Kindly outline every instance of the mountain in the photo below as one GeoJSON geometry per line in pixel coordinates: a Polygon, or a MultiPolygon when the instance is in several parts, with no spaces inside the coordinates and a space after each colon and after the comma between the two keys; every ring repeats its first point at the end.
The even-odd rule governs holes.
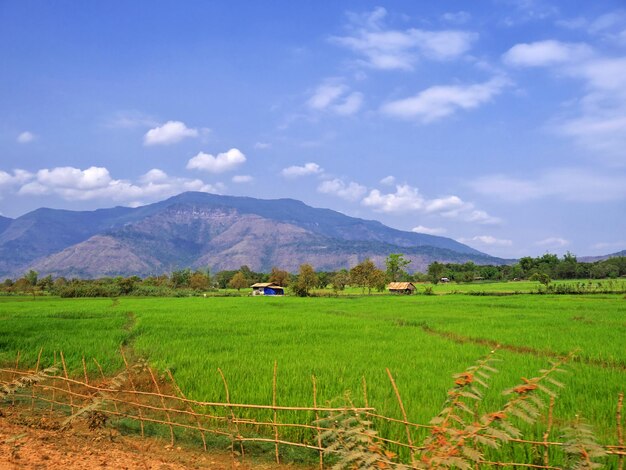
{"type": "Polygon", "coordinates": [[[331,270],[350,267],[368,257],[382,266],[389,253],[404,253],[412,262],[410,270],[424,270],[432,261],[455,262],[473,261],[478,264],[504,264],[506,260],[495,258],[448,238],[397,230],[375,221],[353,218],[328,209],[316,209],[294,199],[263,200],[246,197],[223,196],[204,193],[187,192],[160,202],[137,208],[119,207],[82,212],[50,209],[39,209],[13,220],[2,230],[0,225],[0,276],[17,276],[31,268],[43,275],[50,274],[69,277],[93,277],[136,274],[140,275],[159,274],[186,267],[199,268],[210,267],[212,271],[238,268],[244,264],[257,271],[269,271],[274,265],[293,272],[303,263],[309,263],[319,270],[331,270]]]}
{"type": "Polygon", "coordinates": [[[618,252],[610,254],[597,256],[586,256],[577,258],[578,262],[583,262],[590,263],[598,261],[603,261],[611,258],[620,257],[626,257],[626,249],[618,252]]]}
{"type": "Polygon", "coordinates": [[[5,230],[12,221],[12,219],[6,217],[0,216],[0,234],[5,230]]]}

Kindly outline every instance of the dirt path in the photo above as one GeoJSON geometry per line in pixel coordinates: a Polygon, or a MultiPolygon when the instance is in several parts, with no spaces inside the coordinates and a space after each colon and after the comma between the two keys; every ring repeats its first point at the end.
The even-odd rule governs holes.
{"type": "Polygon", "coordinates": [[[216,451],[205,452],[201,450],[182,447],[172,447],[165,441],[159,439],[122,436],[111,428],[92,431],[86,428],[60,429],[59,419],[32,416],[10,408],[0,408],[0,470],[43,469],[75,469],[82,470],[102,468],[107,469],[148,469],[153,470],[214,469],[218,470],[237,469],[241,470],[292,469],[304,470],[305,468],[296,466],[234,461],[230,454],[216,451]]]}

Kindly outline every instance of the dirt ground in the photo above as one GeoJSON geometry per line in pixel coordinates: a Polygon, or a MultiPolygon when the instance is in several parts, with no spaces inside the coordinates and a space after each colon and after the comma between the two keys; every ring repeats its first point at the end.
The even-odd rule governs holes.
{"type": "Polygon", "coordinates": [[[178,446],[171,447],[168,442],[160,439],[123,436],[111,429],[88,430],[87,426],[74,426],[70,429],[62,430],[60,424],[61,420],[42,416],[33,416],[19,410],[10,408],[0,408],[0,470],[29,469],[148,469],[152,470],[205,469],[224,470],[228,469],[249,470],[281,469],[302,470],[306,467],[233,460],[231,454],[214,451],[205,452],[201,449],[195,449],[178,446]]]}

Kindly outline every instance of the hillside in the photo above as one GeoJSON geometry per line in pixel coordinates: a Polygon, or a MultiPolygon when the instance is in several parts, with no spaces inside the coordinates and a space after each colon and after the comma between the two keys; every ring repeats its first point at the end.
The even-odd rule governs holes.
{"type": "Polygon", "coordinates": [[[593,262],[602,261],[612,258],[619,257],[626,257],[626,250],[623,250],[618,252],[610,254],[597,256],[589,256],[579,257],[577,261],[591,263],[593,262]]]}
{"type": "Polygon", "coordinates": [[[120,207],[79,212],[49,209],[39,209],[11,221],[0,235],[0,276],[16,276],[31,268],[43,274],[84,277],[160,274],[185,267],[220,269],[235,269],[244,264],[257,271],[269,271],[274,265],[295,272],[301,263],[309,263],[321,270],[349,268],[369,256],[381,266],[390,252],[401,252],[413,261],[410,270],[424,270],[431,261],[488,263],[501,264],[506,260],[492,257],[448,238],[395,230],[378,222],[350,217],[328,209],[317,209],[292,199],[266,200],[190,192],[139,208],[120,207]]]}

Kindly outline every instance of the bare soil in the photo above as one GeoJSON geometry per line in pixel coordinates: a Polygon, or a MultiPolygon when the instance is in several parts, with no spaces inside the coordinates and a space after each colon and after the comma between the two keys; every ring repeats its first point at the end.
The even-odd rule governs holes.
{"type": "Polygon", "coordinates": [[[230,453],[198,449],[175,445],[158,438],[142,438],[138,436],[122,436],[116,430],[108,428],[89,430],[85,424],[73,425],[68,429],[61,429],[62,418],[39,415],[35,416],[16,408],[0,408],[0,470],[29,469],[137,469],[162,470],[195,469],[237,470],[294,469],[303,470],[305,467],[272,463],[234,460],[230,453]]]}

